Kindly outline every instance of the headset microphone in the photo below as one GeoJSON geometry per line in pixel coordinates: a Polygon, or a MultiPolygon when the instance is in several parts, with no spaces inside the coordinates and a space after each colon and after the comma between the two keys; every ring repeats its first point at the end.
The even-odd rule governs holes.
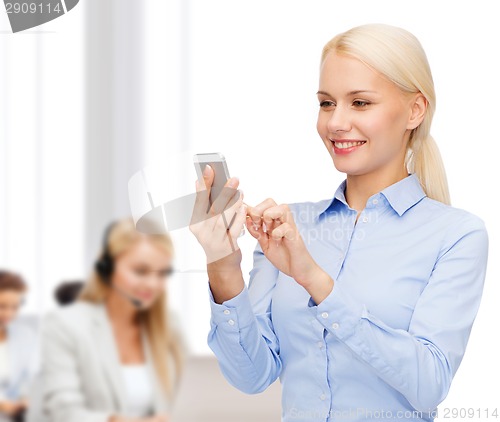
{"type": "Polygon", "coordinates": [[[143,302],[138,299],[130,295],[125,292],[120,288],[119,289],[116,285],[112,285],[112,287],[126,299],[135,307],[140,310],[143,306],[143,302]]]}
{"type": "Polygon", "coordinates": [[[113,222],[109,224],[104,233],[103,240],[103,252],[100,258],[95,262],[95,269],[104,283],[117,291],[135,307],[139,309],[143,307],[143,303],[138,299],[133,297],[119,288],[111,282],[111,277],[114,270],[114,261],[109,250],[109,240],[110,234],[114,227],[116,226],[117,222],[113,222]]]}

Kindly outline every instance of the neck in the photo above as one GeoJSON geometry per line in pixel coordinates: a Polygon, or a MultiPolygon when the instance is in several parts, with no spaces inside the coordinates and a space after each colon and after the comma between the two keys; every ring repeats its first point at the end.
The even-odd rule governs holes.
{"type": "Polygon", "coordinates": [[[387,171],[374,174],[375,173],[371,173],[360,175],[347,175],[347,179],[345,193],[346,200],[350,207],[360,212],[364,209],[368,199],[373,195],[393,184],[398,182],[408,176],[408,172],[404,166],[391,171],[387,171]]]}
{"type": "Polygon", "coordinates": [[[137,326],[138,313],[137,309],[126,299],[117,292],[112,289],[105,301],[106,310],[109,317],[114,325],[137,326]]]}

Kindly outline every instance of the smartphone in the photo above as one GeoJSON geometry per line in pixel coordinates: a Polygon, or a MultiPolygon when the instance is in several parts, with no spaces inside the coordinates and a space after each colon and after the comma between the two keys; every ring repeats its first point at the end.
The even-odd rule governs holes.
{"type": "Polygon", "coordinates": [[[211,206],[222,190],[227,181],[230,177],[225,157],[220,153],[203,153],[199,154],[195,154],[193,159],[199,182],[204,184],[202,172],[207,164],[211,166],[215,174],[213,183],[211,188],[209,202],[211,206]]]}
{"type": "MultiPolygon", "coordinates": [[[[211,206],[223,189],[230,176],[225,158],[221,153],[217,152],[215,153],[205,153],[195,154],[193,158],[195,169],[200,183],[204,183],[203,178],[203,171],[208,163],[214,171],[214,180],[210,191],[209,204],[211,206]]],[[[235,215],[229,224],[229,228],[232,225],[235,215]]],[[[243,229],[239,236],[244,235],[244,229],[243,229]]]]}

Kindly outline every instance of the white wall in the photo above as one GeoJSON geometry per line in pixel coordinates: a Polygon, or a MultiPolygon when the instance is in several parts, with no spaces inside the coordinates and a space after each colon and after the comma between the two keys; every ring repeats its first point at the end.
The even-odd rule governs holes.
{"type": "Polygon", "coordinates": [[[48,24],[20,33],[12,34],[3,4],[0,8],[0,266],[21,272],[30,284],[30,291],[24,313],[42,312],[52,301],[52,287],[64,279],[82,276],[84,272],[83,260],[84,240],[84,144],[83,13],[73,12],[48,24]]]}

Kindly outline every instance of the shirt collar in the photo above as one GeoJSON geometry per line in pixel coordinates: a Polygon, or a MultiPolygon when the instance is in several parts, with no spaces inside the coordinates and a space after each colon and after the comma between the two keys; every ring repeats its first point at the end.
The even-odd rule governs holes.
{"type": "MultiPolygon", "coordinates": [[[[417,175],[414,172],[407,177],[387,187],[380,192],[386,199],[392,208],[401,216],[410,208],[427,195],[424,192],[417,175]]],[[[337,200],[347,206],[348,206],[345,196],[346,179],[340,184],[335,193],[333,198],[324,200],[317,203],[316,212],[318,217],[329,209],[337,200]]]]}
{"type": "Polygon", "coordinates": [[[420,183],[418,176],[414,173],[394,184],[389,186],[383,190],[381,192],[388,201],[393,209],[401,216],[410,208],[423,199],[426,195],[420,183]]]}

